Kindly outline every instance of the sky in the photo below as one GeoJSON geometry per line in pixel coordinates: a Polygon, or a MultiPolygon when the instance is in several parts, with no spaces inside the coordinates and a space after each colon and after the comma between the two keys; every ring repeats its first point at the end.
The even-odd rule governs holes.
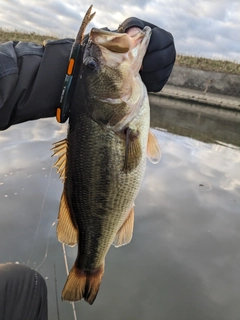
{"type": "Polygon", "coordinates": [[[77,32],[86,11],[91,4],[93,4],[93,11],[96,11],[96,15],[88,28],[88,32],[93,27],[107,27],[113,31],[128,17],[134,16],[154,24],[172,33],[174,37],[177,53],[202,57],[235,61],[240,63],[240,0],[203,0],[199,1],[193,0],[123,0],[119,1],[93,0],[88,0],[82,1],[78,0],[47,0],[0,0],[0,28],[14,30],[33,32],[55,36],[62,38],[67,37],[75,38],[77,32]]]}

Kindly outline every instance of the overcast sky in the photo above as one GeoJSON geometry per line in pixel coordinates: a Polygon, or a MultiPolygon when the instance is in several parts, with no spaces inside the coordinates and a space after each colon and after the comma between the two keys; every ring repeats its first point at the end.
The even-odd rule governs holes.
{"type": "Polygon", "coordinates": [[[176,48],[178,53],[215,58],[226,59],[240,62],[240,0],[202,0],[198,1],[194,0],[135,0],[131,1],[127,0],[110,0],[112,1],[100,0],[83,1],[79,0],[27,0],[0,0],[0,28],[14,29],[62,37],[75,37],[83,16],[90,5],[93,4],[96,15],[89,27],[101,27],[106,26],[112,29],[116,29],[118,25],[130,16],[135,16],[147,21],[151,22],[171,32],[175,39],[176,48]]]}

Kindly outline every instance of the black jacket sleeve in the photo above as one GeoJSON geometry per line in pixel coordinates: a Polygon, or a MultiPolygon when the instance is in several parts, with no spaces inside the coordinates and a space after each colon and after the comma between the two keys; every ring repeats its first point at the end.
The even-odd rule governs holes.
{"type": "Polygon", "coordinates": [[[62,40],[50,41],[44,46],[40,46],[33,43],[14,42],[10,42],[0,45],[0,130],[3,130],[14,124],[29,120],[33,120],[41,118],[54,116],[59,102],[68,62],[69,56],[73,42],[72,38],[62,40]]]}

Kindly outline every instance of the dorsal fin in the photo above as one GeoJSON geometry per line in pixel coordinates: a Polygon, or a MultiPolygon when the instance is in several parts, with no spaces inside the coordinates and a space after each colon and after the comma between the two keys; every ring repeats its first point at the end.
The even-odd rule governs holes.
{"type": "Polygon", "coordinates": [[[52,156],[59,156],[58,160],[55,162],[54,167],[56,167],[61,179],[64,181],[66,177],[66,158],[68,146],[68,142],[67,139],[64,139],[60,141],[53,144],[55,146],[51,149],[54,152],[52,156]]]}
{"type": "Polygon", "coordinates": [[[147,156],[150,161],[154,164],[158,163],[160,161],[161,157],[161,152],[158,140],[157,139],[154,134],[150,131],[149,132],[148,137],[147,152],[147,156]]]}

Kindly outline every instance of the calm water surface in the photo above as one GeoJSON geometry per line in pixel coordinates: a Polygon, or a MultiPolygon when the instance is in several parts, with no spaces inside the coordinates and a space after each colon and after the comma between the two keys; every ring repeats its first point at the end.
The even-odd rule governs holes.
{"type": "MultiPolygon", "coordinates": [[[[156,99],[152,104],[152,126],[159,128],[155,132],[161,145],[162,159],[158,165],[153,165],[148,161],[145,177],[138,197],[135,203],[135,226],[133,240],[129,245],[118,249],[112,247],[107,255],[105,275],[97,299],[92,307],[82,301],[75,304],[77,319],[132,320],[240,320],[240,142],[240,121],[236,115],[230,113],[224,116],[198,111],[190,106],[184,110],[170,106],[159,107],[156,99]]],[[[61,291],[66,279],[66,273],[62,246],[56,239],[55,226],[62,187],[62,183],[52,166],[54,160],[50,150],[52,143],[65,137],[66,126],[57,124],[54,119],[47,119],[14,126],[5,132],[0,133],[0,257],[0,262],[18,262],[36,269],[44,276],[48,286],[49,320],[58,320],[57,303],[59,307],[59,319],[74,319],[72,306],[60,299],[61,291]]],[[[69,267],[73,265],[76,255],[76,248],[66,248],[69,267]]]]}

